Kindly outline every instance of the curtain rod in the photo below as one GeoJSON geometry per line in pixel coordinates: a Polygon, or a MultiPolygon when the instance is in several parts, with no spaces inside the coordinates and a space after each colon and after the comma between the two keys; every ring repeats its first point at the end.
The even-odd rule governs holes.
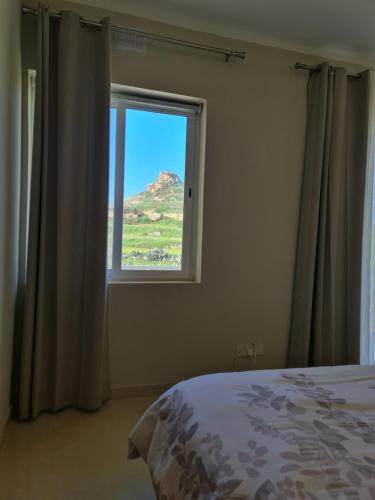
{"type": "MultiPolygon", "coordinates": [[[[319,72],[320,70],[319,66],[314,66],[308,65],[301,63],[297,62],[295,65],[295,69],[298,70],[307,70],[313,72],[319,72]]],[[[357,73],[348,73],[348,77],[357,78],[357,79],[361,78],[361,74],[357,73]]]]}
{"type": "MultiPolygon", "coordinates": [[[[135,34],[151,40],[190,48],[223,55],[225,56],[225,60],[228,61],[232,57],[244,60],[246,57],[246,52],[221,48],[188,41],[142,31],[122,26],[112,26],[112,31],[119,32],[126,32],[135,34]]],[[[82,18],[80,22],[84,25],[92,26],[100,28],[102,26],[101,23],[82,18]]],[[[22,13],[26,14],[37,15],[37,9],[33,9],[26,6],[22,6],[22,13]]],[[[51,12],[50,17],[58,20],[61,18],[60,14],[51,12]]]]}

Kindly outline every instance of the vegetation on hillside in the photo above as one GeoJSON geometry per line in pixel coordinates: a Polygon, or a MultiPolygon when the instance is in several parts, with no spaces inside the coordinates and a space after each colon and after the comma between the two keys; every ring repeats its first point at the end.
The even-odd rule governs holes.
{"type": "MultiPolygon", "coordinates": [[[[149,185],[145,191],[124,200],[122,251],[122,266],[171,267],[180,268],[181,262],[183,222],[184,185],[176,175],[168,172],[162,172],[155,183],[149,185]]],[[[111,254],[112,242],[113,211],[110,210],[109,219],[109,259],[111,254]]]]}

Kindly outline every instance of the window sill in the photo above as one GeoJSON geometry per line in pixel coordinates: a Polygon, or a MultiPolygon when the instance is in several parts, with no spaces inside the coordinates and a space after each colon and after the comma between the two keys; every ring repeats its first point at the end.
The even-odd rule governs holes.
{"type": "Polygon", "coordinates": [[[176,281],[170,280],[139,281],[115,280],[108,280],[108,286],[117,285],[173,285],[197,285],[201,284],[201,281],[195,280],[194,281],[182,280],[181,281],[175,280],[176,281]]]}

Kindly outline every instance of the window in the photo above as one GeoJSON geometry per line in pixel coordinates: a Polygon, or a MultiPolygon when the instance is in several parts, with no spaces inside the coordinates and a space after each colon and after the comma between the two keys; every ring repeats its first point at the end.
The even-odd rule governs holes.
{"type": "Polygon", "coordinates": [[[108,224],[108,268],[111,279],[130,281],[195,281],[199,279],[199,244],[201,218],[199,157],[201,104],[176,100],[151,98],[145,95],[114,94],[112,96],[110,116],[110,168],[108,224]]]}

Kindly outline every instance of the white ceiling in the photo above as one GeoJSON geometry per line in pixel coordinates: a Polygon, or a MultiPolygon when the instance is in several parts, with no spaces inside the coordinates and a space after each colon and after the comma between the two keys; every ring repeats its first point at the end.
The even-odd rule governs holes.
{"type": "Polygon", "coordinates": [[[92,5],[115,11],[122,12],[181,26],[209,32],[242,40],[250,41],[369,65],[375,65],[375,0],[73,0],[79,3],[92,5]]]}

